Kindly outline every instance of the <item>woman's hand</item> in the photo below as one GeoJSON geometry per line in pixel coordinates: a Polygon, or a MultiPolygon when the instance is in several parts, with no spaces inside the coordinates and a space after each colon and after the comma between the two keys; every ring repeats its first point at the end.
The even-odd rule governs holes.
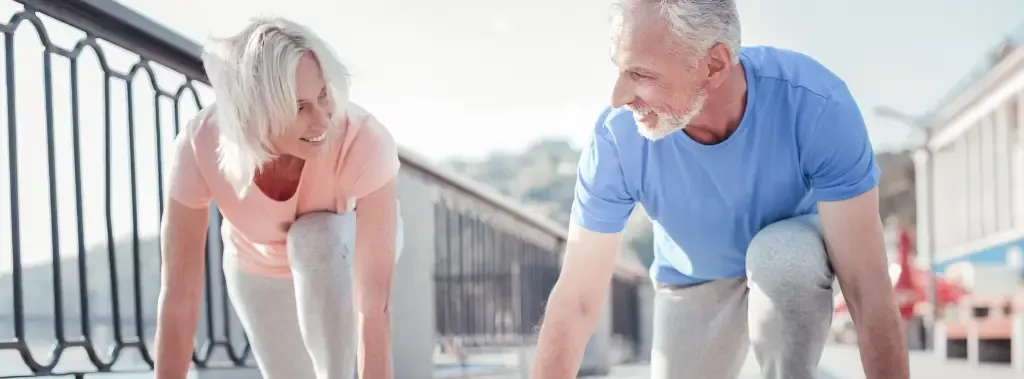
{"type": "Polygon", "coordinates": [[[388,379],[392,378],[390,316],[389,301],[395,264],[395,249],[397,217],[397,199],[395,178],[382,187],[360,199],[357,204],[356,246],[354,257],[355,296],[359,335],[358,352],[359,362],[358,366],[360,379],[388,379]]]}

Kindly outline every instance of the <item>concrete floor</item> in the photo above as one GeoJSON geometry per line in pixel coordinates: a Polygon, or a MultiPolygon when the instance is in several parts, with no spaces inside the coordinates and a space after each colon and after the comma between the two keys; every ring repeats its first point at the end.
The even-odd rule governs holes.
{"type": "MultiPolygon", "coordinates": [[[[928,352],[913,351],[910,357],[911,379],[973,379],[977,378],[996,379],[1024,378],[1024,372],[1015,371],[1007,364],[982,364],[973,366],[961,360],[942,360],[928,352]]],[[[827,347],[820,363],[819,379],[864,379],[859,353],[855,346],[833,345],[827,347]]],[[[602,377],[590,377],[590,379],[650,379],[649,368],[644,364],[616,366],[611,375],[602,377]]],[[[758,366],[751,352],[738,379],[760,379],[758,366]]]]}

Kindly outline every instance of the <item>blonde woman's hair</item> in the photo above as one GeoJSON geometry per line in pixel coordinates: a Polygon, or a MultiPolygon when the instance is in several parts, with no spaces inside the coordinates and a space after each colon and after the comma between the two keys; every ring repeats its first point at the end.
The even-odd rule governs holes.
{"type": "MultiPolygon", "coordinates": [[[[202,60],[217,102],[214,110],[220,134],[218,153],[219,169],[237,193],[243,196],[252,184],[257,171],[261,166],[276,157],[270,142],[272,137],[282,135],[297,117],[297,107],[295,73],[300,58],[307,52],[312,53],[318,61],[327,86],[327,93],[334,107],[333,118],[342,117],[348,104],[349,88],[349,72],[325,42],[305,26],[280,17],[261,17],[250,20],[239,33],[223,38],[212,38],[204,47],[202,60]]],[[[337,125],[337,120],[332,120],[332,125],[337,125]]]]}

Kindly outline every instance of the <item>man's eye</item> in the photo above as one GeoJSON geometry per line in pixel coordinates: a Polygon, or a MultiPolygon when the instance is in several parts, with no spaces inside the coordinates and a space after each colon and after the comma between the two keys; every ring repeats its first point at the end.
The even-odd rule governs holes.
{"type": "Polygon", "coordinates": [[[646,75],[641,74],[634,71],[630,71],[630,74],[635,78],[645,79],[649,79],[650,77],[646,75]]]}

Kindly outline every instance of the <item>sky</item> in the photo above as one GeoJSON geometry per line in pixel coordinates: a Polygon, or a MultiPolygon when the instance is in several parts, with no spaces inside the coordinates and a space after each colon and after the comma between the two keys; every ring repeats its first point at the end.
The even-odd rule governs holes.
{"type": "MultiPolygon", "coordinates": [[[[254,13],[274,13],[306,23],[325,38],[355,70],[353,99],[379,115],[400,143],[427,157],[438,158],[454,155],[478,156],[494,150],[515,150],[540,138],[555,136],[582,142],[602,107],[607,105],[615,72],[608,55],[608,0],[530,0],[508,1],[474,0],[393,1],[245,0],[128,0],[122,2],[199,41],[210,35],[224,35],[254,13]]],[[[846,80],[865,112],[873,140],[882,150],[907,144],[908,127],[874,117],[870,109],[881,104],[914,114],[925,112],[1010,31],[1024,22],[1024,2],[1017,0],[832,0],[738,0],[744,45],[771,45],[796,50],[814,57],[846,80]]]]}
{"type": "MultiPolygon", "coordinates": [[[[566,138],[581,144],[602,108],[607,105],[615,73],[608,54],[608,0],[447,0],[413,1],[125,0],[121,2],[196,41],[231,32],[254,14],[278,14],[308,25],[332,45],[353,72],[353,100],[373,112],[388,126],[398,143],[430,159],[460,156],[477,157],[493,151],[515,151],[541,138],[566,138]]],[[[1024,2],[1017,0],[843,0],[739,0],[744,45],[770,45],[796,50],[814,57],[845,79],[864,111],[871,137],[879,151],[908,145],[912,130],[906,126],[875,117],[871,109],[884,105],[912,114],[924,114],[1007,34],[1024,23],[1024,2]]],[[[16,100],[21,250],[25,264],[47,260],[51,250],[44,83],[38,34],[23,26],[15,33],[16,100]]],[[[106,240],[103,76],[94,54],[87,50],[79,60],[84,238],[87,247],[106,240]]],[[[153,128],[154,113],[152,89],[144,72],[132,84],[138,210],[137,231],[144,236],[157,233],[156,130],[167,145],[173,135],[173,103],[160,100],[160,128],[153,128]]],[[[68,59],[54,58],[52,64],[57,213],[60,254],[73,254],[76,243],[68,59]]],[[[119,80],[111,80],[112,171],[110,211],[114,237],[130,235],[132,228],[125,85],[119,80]]],[[[0,273],[10,269],[10,188],[6,175],[0,181],[0,273]]],[[[83,33],[44,18],[48,36],[57,45],[70,49],[83,33]]],[[[126,73],[137,57],[106,44],[101,50],[111,69],[126,73]]],[[[173,91],[182,83],[179,75],[157,68],[155,80],[162,89],[173,91]]],[[[9,167],[7,133],[0,131],[0,166],[9,167]]],[[[0,16],[4,18],[21,8],[11,0],[0,0],[0,16]]],[[[6,131],[7,98],[0,92],[0,123],[6,131]]],[[[179,117],[185,121],[195,112],[195,106],[185,101],[179,117]]],[[[200,87],[199,96],[205,104],[212,100],[210,92],[200,87]]],[[[170,157],[166,148],[161,153],[165,162],[170,157]]]]}

